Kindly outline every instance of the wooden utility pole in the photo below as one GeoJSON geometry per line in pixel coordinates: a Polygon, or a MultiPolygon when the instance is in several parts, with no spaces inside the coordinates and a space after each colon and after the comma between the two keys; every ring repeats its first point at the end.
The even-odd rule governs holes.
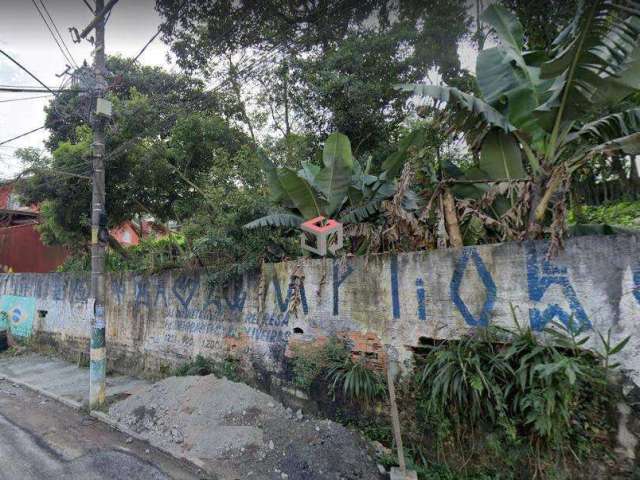
{"type": "Polygon", "coordinates": [[[105,254],[108,237],[105,201],[105,117],[100,109],[106,87],[106,82],[104,76],[106,69],[105,46],[105,17],[118,0],[110,0],[106,8],[103,0],[95,0],[96,16],[79,37],[84,38],[95,29],[94,49],[94,60],[96,108],[93,113],[91,121],[94,135],[92,147],[93,158],[92,162],[93,172],[93,180],[91,214],[91,296],[93,303],[93,316],[91,322],[90,361],[90,409],[102,407],[105,402],[106,353],[105,336],[106,323],[105,300],[105,254]]]}

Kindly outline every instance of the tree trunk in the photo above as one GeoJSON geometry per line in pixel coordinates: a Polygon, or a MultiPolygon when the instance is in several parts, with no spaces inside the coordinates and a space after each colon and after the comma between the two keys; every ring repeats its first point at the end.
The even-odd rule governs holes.
{"type": "Polygon", "coordinates": [[[638,170],[638,162],[636,156],[631,156],[630,159],[631,162],[629,179],[630,189],[632,195],[632,199],[635,200],[640,196],[640,173],[638,170]]]}
{"type": "Polygon", "coordinates": [[[463,241],[458,220],[454,196],[449,188],[445,187],[443,194],[443,202],[445,219],[448,236],[449,236],[450,246],[456,248],[463,246],[463,241]]]}
{"type": "Polygon", "coordinates": [[[546,179],[541,177],[542,178],[535,178],[532,183],[531,200],[528,222],[527,226],[526,237],[529,241],[538,238],[542,228],[536,219],[536,212],[542,198],[541,191],[541,186],[545,184],[546,179]]]}

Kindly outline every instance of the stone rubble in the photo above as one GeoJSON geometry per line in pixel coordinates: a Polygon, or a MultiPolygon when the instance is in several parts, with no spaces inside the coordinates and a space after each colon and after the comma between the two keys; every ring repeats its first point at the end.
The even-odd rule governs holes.
{"type": "Polygon", "coordinates": [[[148,440],[154,445],[167,449],[176,455],[192,459],[221,480],[243,478],[262,480],[288,479],[293,480],[373,480],[382,478],[376,464],[369,455],[367,443],[357,434],[334,422],[316,420],[305,416],[300,408],[294,413],[270,396],[246,385],[210,375],[199,377],[171,377],[151,385],[136,394],[112,405],[109,412],[110,416],[148,440]]]}

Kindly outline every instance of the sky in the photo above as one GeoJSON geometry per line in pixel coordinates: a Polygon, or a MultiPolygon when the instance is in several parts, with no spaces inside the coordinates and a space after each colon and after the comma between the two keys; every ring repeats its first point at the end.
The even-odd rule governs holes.
{"type": "MultiPolygon", "coordinates": [[[[65,70],[66,61],[31,0],[0,0],[0,49],[4,50],[26,67],[48,86],[59,86],[62,79],[55,76],[65,70]]],[[[121,0],[115,7],[107,24],[105,41],[107,54],[120,54],[131,57],[136,55],[157,30],[160,19],[154,8],[155,0],[121,0]]],[[[10,102],[3,102],[6,100],[43,95],[39,93],[10,93],[0,92],[0,142],[43,125],[45,120],[44,107],[48,102],[47,98],[10,102]]],[[[67,28],[74,26],[80,31],[91,21],[93,15],[82,0],[42,0],[58,28],[76,62],[80,65],[85,58],[89,64],[92,58],[92,45],[84,40],[81,44],[73,44],[67,28]]],[[[44,149],[43,142],[48,134],[45,129],[0,147],[0,177],[9,178],[19,173],[22,165],[12,156],[16,148],[30,146],[44,149]]],[[[23,86],[38,86],[35,81],[0,54],[0,85],[23,86]]],[[[168,69],[176,68],[167,60],[168,48],[158,37],[145,51],[139,61],[143,64],[163,66],[168,69]]],[[[41,8],[40,0],[34,0],[41,8]]]]}

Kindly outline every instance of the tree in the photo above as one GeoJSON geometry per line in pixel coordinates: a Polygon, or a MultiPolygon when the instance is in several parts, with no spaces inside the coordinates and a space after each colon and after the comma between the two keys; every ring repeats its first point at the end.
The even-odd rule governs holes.
{"type": "Polygon", "coordinates": [[[567,24],[573,17],[578,6],[578,0],[500,0],[502,5],[516,15],[521,24],[527,26],[524,37],[529,50],[545,50],[551,47],[554,40],[560,32],[563,25],[567,24]]]}
{"type": "MultiPolygon", "coordinates": [[[[166,133],[180,111],[215,111],[224,116],[234,114],[226,108],[228,104],[222,96],[206,93],[203,81],[183,74],[169,73],[158,67],[141,66],[129,59],[118,56],[108,56],[106,64],[109,72],[106,78],[109,85],[108,91],[111,98],[127,103],[136,95],[150,98],[152,101],[148,107],[153,109],[155,122],[144,124],[145,129],[154,128],[154,134],[166,133]]],[[[52,100],[45,110],[47,114],[45,124],[50,133],[46,146],[52,151],[63,141],[76,141],[77,126],[90,125],[89,118],[92,106],[90,95],[82,91],[83,88],[91,88],[92,68],[84,64],[74,75],[78,83],[78,89],[73,88],[62,92],[52,100]]]]}
{"type": "Polygon", "coordinates": [[[453,82],[462,75],[456,47],[467,32],[468,18],[464,0],[374,0],[333,2],[268,0],[264,1],[199,0],[183,5],[170,0],[157,0],[157,9],[165,19],[162,27],[165,40],[170,43],[180,65],[188,71],[196,71],[216,81],[220,90],[235,96],[237,103],[245,105],[237,119],[251,131],[273,128],[287,138],[293,133],[311,134],[319,138],[338,130],[349,134],[356,154],[375,153],[389,137],[397,136],[399,125],[408,111],[403,98],[393,93],[393,84],[419,80],[427,70],[436,70],[448,81],[453,82]]]}
{"type": "Polygon", "coordinates": [[[622,5],[604,1],[581,3],[576,15],[556,39],[550,53],[524,50],[524,29],[515,16],[501,6],[493,5],[486,10],[483,18],[494,30],[500,41],[500,46],[483,50],[478,57],[476,71],[480,96],[472,96],[455,88],[430,85],[404,86],[405,90],[447,103],[447,108],[457,126],[469,135],[471,144],[480,145],[480,167],[465,174],[465,180],[473,182],[474,188],[487,190],[486,181],[510,184],[530,180],[516,197],[511,189],[506,196],[511,203],[510,214],[528,212],[526,220],[519,217],[522,234],[534,239],[541,234],[543,224],[552,220],[552,234],[563,229],[566,186],[572,174],[595,157],[616,152],[640,154],[640,110],[636,108],[623,111],[615,110],[619,102],[633,94],[640,88],[640,2],[632,0],[622,5]],[[618,112],[601,117],[594,113],[605,106],[618,112]]]}
{"type": "MultiPolygon", "coordinates": [[[[114,119],[107,129],[107,156],[106,160],[107,210],[110,225],[115,226],[138,215],[149,214],[161,221],[174,218],[177,210],[191,212],[202,204],[202,194],[192,187],[210,171],[215,159],[214,151],[202,151],[203,137],[208,148],[233,155],[249,141],[243,133],[232,127],[216,112],[223,99],[203,91],[203,82],[153,68],[133,66],[130,60],[111,58],[108,64],[113,68],[121,68],[112,75],[109,98],[113,103],[114,119]],[[136,84],[140,85],[145,93],[139,90],[136,84]]],[[[53,242],[71,243],[74,247],[83,247],[89,233],[89,226],[84,220],[90,206],[90,129],[82,115],[82,104],[87,101],[82,93],[70,92],[54,100],[48,111],[48,120],[52,132],[49,143],[54,151],[50,159],[29,165],[30,175],[18,186],[25,203],[46,204],[45,228],[53,234],[43,237],[53,242]],[[70,235],[59,235],[63,231],[70,235]]]]}

